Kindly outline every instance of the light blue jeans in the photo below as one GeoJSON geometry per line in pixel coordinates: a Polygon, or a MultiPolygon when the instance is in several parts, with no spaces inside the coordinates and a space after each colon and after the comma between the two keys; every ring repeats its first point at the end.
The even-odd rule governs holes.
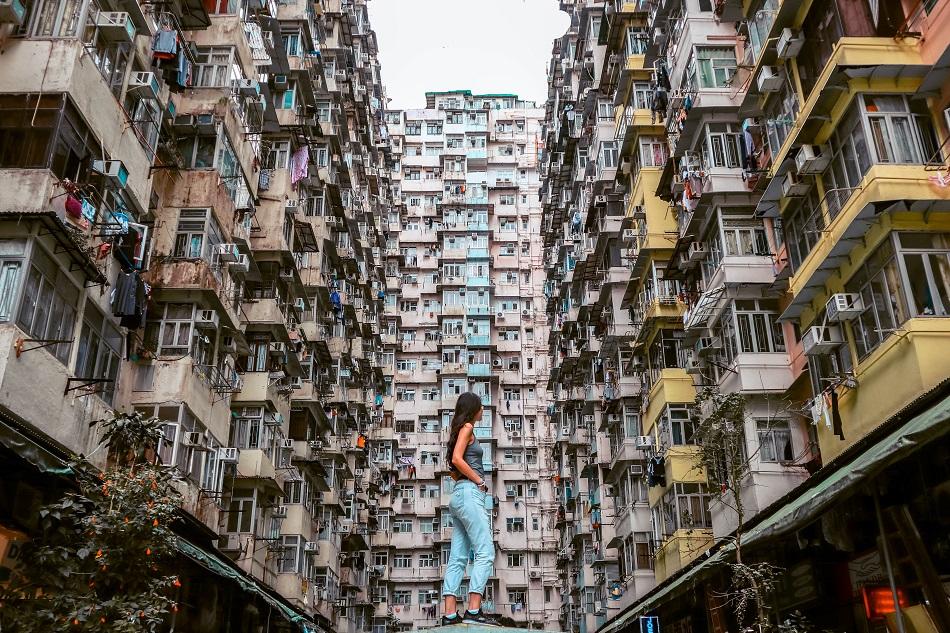
{"type": "Polygon", "coordinates": [[[473,482],[465,480],[456,482],[449,505],[449,510],[453,520],[453,532],[449,559],[444,578],[442,592],[443,596],[453,595],[462,598],[460,594],[461,584],[471,552],[475,552],[468,592],[483,595],[488,578],[492,575],[495,552],[492,531],[485,502],[486,493],[480,491],[473,482]]]}

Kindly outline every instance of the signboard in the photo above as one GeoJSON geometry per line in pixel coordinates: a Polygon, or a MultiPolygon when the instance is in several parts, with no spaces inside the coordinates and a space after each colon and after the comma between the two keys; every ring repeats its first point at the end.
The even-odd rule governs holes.
{"type": "Polygon", "coordinates": [[[640,633],[660,633],[660,625],[658,616],[642,616],[639,618],[640,628],[640,633]]]}

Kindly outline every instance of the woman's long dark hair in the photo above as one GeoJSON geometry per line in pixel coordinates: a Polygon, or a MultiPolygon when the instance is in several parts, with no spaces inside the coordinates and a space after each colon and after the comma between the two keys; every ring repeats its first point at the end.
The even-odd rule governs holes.
{"type": "Polygon", "coordinates": [[[450,470],[455,470],[455,466],[452,462],[452,457],[459,434],[463,426],[467,423],[473,422],[476,415],[482,407],[481,399],[475,394],[471,392],[466,392],[459,395],[450,426],[450,432],[447,447],[446,462],[450,470]]]}

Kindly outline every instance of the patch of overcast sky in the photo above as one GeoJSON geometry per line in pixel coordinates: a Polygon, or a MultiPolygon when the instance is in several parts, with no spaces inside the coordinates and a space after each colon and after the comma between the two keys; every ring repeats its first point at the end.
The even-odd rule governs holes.
{"type": "Polygon", "coordinates": [[[425,91],[468,90],[477,93],[516,93],[523,99],[536,101],[541,108],[547,96],[547,68],[554,39],[563,35],[569,26],[569,17],[558,9],[558,0],[373,0],[368,3],[371,25],[377,35],[382,76],[391,109],[425,108],[425,91]]]}

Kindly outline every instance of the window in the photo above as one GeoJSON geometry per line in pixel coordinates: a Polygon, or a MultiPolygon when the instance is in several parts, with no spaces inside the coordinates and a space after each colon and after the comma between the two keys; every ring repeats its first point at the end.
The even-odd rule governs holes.
{"type": "Polygon", "coordinates": [[[694,422],[687,407],[668,405],[666,414],[661,421],[661,432],[668,429],[668,438],[671,445],[686,445],[695,443],[694,435],[695,433],[694,422]]]}
{"type": "Polygon", "coordinates": [[[408,569],[412,568],[413,559],[411,554],[396,554],[393,558],[393,567],[396,569],[408,569]]]}
{"type": "Polygon", "coordinates": [[[601,143],[600,162],[600,166],[605,169],[616,168],[618,163],[618,149],[616,141],[606,141],[601,143]]]}
{"type": "Polygon", "coordinates": [[[305,559],[303,548],[305,541],[303,537],[299,535],[284,535],[280,538],[282,547],[279,553],[278,564],[278,573],[298,573],[303,571],[303,563],[305,559]]]}
{"type": "Polygon", "coordinates": [[[791,433],[788,420],[779,419],[771,420],[757,420],[756,425],[759,447],[759,461],[767,463],[788,463],[794,459],[791,440],[791,433]]]}
{"type": "Polygon", "coordinates": [[[164,304],[162,317],[157,334],[157,351],[159,355],[182,356],[189,354],[191,350],[194,315],[194,304],[164,304]]]}
{"type": "Polygon", "coordinates": [[[85,23],[85,10],[87,3],[77,0],[44,0],[40,2],[33,3],[28,22],[31,26],[30,36],[37,37],[67,38],[79,36],[85,23]]]}
{"type": "Polygon", "coordinates": [[[507,591],[508,597],[508,601],[514,613],[523,609],[526,603],[527,597],[527,590],[523,588],[508,587],[507,591]]]}
{"type": "Polygon", "coordinates": [[[19,288],[20,273],[22,269],[26,246],[26,239],[1,239],[0,244],[0,321],[6,321],[11,318],[19,288]]]}
{"type": "Polygon", "coordinates": [[[392,593],[392,598],[391,600],[392,604],[397,605],[407,606],[411,605],[411,590],[394,590],[392,593]]]}
{"type": "Polygon", "coordinates": [[[92,301],[87,300],[84,311],[75,372],[77,377],[106,379],[110,381],[102,384],[99,391],[102,398],[111,404],[114,394],[122,351],[123,337],[121,333],[95,306],[92,301]]]}
{"type": "Polygon", "coordinates": [[[730,124],[712,123],[707,126],[707,136],[703,148],[703,163],[708,167],[717,167],[738,168],[742,167],[745,150],[744,142],[741,133],[730,124]]]}
{"type": "Polygon", "coordinates": [[[785,352],[784,336],[778,317],[777,303],[767,300],[736,300],[732,308],[725,311],[721,320],[725,360],[731,363],[739,353],[785,352]]]}
{"type": "MultiPolygon", "coordinates": [[[[75,318],[80,291],[53,259],[47,255],[37,242],[34,247],[17,318],[17,324],[34,339],[59,340],[72,339],[74,332],[75,318]]],[[[72,343],[65,342],[50,346],[49,350],[62,364],[68,362],[72,343]]],[[[12,267],[5,270],[8,278],[15,275],[9,271],[12,267]]]]}
{"type": "Polygon", "coordinates": [[[174,258],[194,259],[206,259],[210,261],[212,251],[214,246],[223,242],[222,233],[213,215],[209,209],[180,209],[173,254],[174,258]]]}
{"type": "Polygon", "coordinates": [[[230,87],[232,80],[240,78],[240,73],[234,70],[234,47],[198,47],[197,56],[197,64],[193,67],[194,87],[230,87]]]}
{"type": "Polygon", "coordinates": [[[525,532],[525,523],[523,517],[506,517],[506,528],[509,533],[521,532],[525,532]]]}
{"type": "Polygon", "coordinates": [[[902,232],[893,234],[876,249],[845,286],[846,291],[861,293],[864,310],[852,327],[859,358],[863,358],[874,349],[891,333],[908,319],[917,316],[950,316],[950,238],[947,234],[902,232]]]}
{"type": "Polygon", "coordinates": [[[609,122],[614,120],[614,107],[612,102],[608,100],[599,100],[597,104],[597,117],[599,122],[609,122]]]}
{"type": "Polygon", "coordinates": [[[394,519],[392,522],[392,533],[412,533],[412,519],[394,519]]]}
{"type": "Polygon", "coordinates": [[[252,531],[252,522],[254,515],[254,506],[253,493],[249,491],[236,490],[232,493],[227,512],[227,516],[226,533],[247,533],[252,531]]]}
{"type": "Polygon", "coordinates": [[[669,152],[667,144],[662,138],[655,137],[640,138],[640,156],[641,166],[646,167],[664,167],[669,157],[669,152]]]}
{"type": "Polygon", "coordinates": [[[282,40],[287,55],[296,57],[302,55],[300,31],[280,35],[282,40]]]}
{"type": "Polygon", "coordinates": [[[696,63],[698,75],[698,87],[703,88],[725,88],[729,86],[737,65],[735,49],[731,47],[710,47],[704,46],[696,48],[696,63]]]}
{"type": "Polygon", "coordinates": [[[525,557],[524,553],[518,552],[509,552],[507,555],[507,566],[510,568],[514,568],[523,567],[525,562],[525,557]]]}

